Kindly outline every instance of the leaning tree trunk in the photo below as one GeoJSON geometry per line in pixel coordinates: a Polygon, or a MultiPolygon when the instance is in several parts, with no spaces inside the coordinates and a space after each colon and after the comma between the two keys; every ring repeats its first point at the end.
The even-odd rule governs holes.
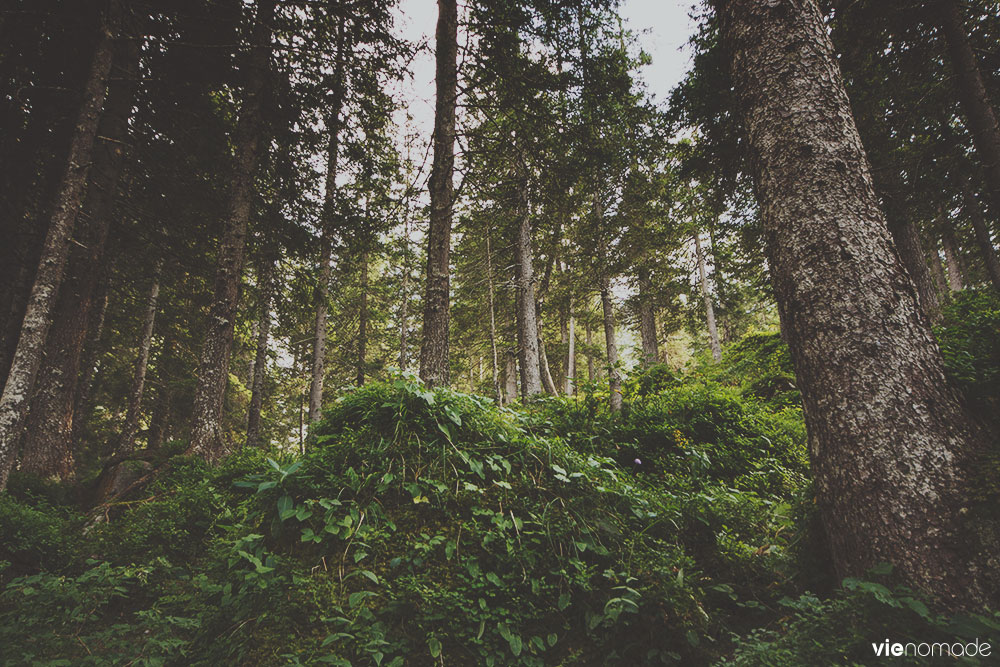
{"type": "Polygon", "coordinates": [[[21,469],[45,477],[67,478],[73,473],[77,410],[77,397],[81,392],[79,378],[90,370],[83,359],[100,280],[109,270],[104,261],[114,205],[129,136],[129,122],[138,82],[139,54],[138,39],[132,38],[119,41],[114,48],[105,106],[100,119],[82,214],[67,261],[66,276],[54,309],[43,361],[40,367],[22,441],[21,469]]]}
{"type": "Polygon", "coordinates": [[[527,178],[523,168],[518,176],[517,189],[517,205],[518,227],[515,247],[517,328],[522,396],[527,399],[542,392],[539,360],[538,332],[532,247],[530,209],[527,190],[527,178]]]}
{"type": "Polygon", "coordinates": [[[162,257],[158,260],[154,270],[146,305],[137,359],[135,364],[125,420],[116,453],[120,455],[132,453],[139,420],[141,403],[143,396],[157,310],[157,304],[160,288],[160,283],[163,261],[162,257]]]}
{"type": "Polygon", "coordinates": [[[217,256],[217,269],[208,326],[200,356],[194,400],[191,436],[188,452],[214,463],[226,453],[226,445],[222,432],[222,413],[238,304],[238,290],[242,269],[248,221],[253,203],[254,179],[265,132],[264,105],[269,69],[271,36],[276,0],[259,0],[252,40],[252,53],[248,61],[249,68],[245,99],[234,134],[235,158],[229,197],[229,214],[225,222],[217,256]]]}
{"type": "Polygon", "coordinates": [[[988,274],[995,290],[1000,294],[1000,262],[988,228],[982,214],[982,210],[968,185],[964,182],[962,186],[963,194],[963,209],[970,220],[972,224],[980,251],[987,269],[988,274]]]}
{"type": "Polygon", "coordinates": [[[336,180],[338,173],[341,121],[340,117],[346,94],[346,65],[347,53],[350,48],[346,19],[341,17],[338,28],[331,106],[327,123],[329,131],[324,201],[322,212],[320,261],[318,283],[315,292],[316,317],[314,321],[311,378],[309,392],[309,423],[315,423],[321,419],[325,370],[332,246],[337,206],[337,187],[336,180]]]}
{"type": "Polygon", "coordinates": [[[1000,124],[989,99],[973,48],[969,41],[962,12],[958,0],[938,0],[940,25],[946,41],[949,57],[955,76],[957,93],[978,155],[986,170],[987,189],[995,209],[1000,211],[1000,124]]]}
{"type": "Polygon", "coordinates": [[[706,320],[710,341],[710,345],[713,361],[717,362],[721,361],[721,350],[712,300],[708,285],[704,254],[700,242],[700,234],[696,233],[694,237],[699,277],[699,283],[706,313],[706,320]]]}
{"type": "Polygon", "coordinates": [[[819,507],[838,575],[860,575],[881,562],[893,563],[904,580],[954,608],[996,602],[997,561],[966,528],[970,471],[985,448],[985,435],[946,380],[942,360],[912,284],[893,249],[822,14],[814,0],[718,0],[720,24],[752,156],[750,166],[761,211],[774,290],[802,392],[819,507]]]}
{"type": "Polygon", "coordinates": [[[640,268],[638,278],[638,312],[639,328],[642,350],[642,364],[644,368],[648,368],[658,362],[659,356],[655,316],[655,311],[651,302],[651,286],[648,269],[640,268]]]}
{"type": "Polygon", "coordinates": [[[113,44],[121,21],[122,9],[118,0],[112,0],[92,62],[84,89],[83,102],[76,122],[66,168],[53,204],[51,219],[17,343],[0,401],[0,492],[4,489],[16,456],[16,446],[35,385],[36,374],[42,361],[47,337],[52,322],[51,318],[61,285],[76,218],[83,198],[101,111],[104,104],[107,84],[113,57],[113,44]]]}
{"type": "Polygon", "coordinates": [[[942,243],[947,267],[949,287],[952,292],[960,292],[964,287],[963,273],[958,246],[953,230],[949,227],[945,227],[942,233],[942,243]]]}
{"type": "Polygon", "coordinates": [[[439,14],[436,31],[436,102],[433,141],[434,153],[429,183],[430,205],[430,221],[428,235],[428,252],[423,320],[423,334],[420,357],[420,377],[430,386],[447,385],[449,368],[450,245],[454,190],[453,179],[456,105],[457,97],[457,28],[458,20],[456,0],[438,0],[439,14]]]}
{"type": "Polygon", "coordinates": [[[259,288],[259,295],[256,346],[251,389],[251,396],[248,413],[246,444],[248,448],[261,448],[261,423],[263,404],[264,385],[267,373],[267,357],[271,320],[271,304],[274,288],[274,271],[276,260],[275,255],[271,254],[260,261],[257,272],[259,288]]]}

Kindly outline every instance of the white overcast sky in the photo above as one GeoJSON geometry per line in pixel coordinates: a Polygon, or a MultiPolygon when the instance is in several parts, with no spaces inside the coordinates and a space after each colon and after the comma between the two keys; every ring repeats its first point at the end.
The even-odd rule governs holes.
{"type": "MultiPolygon", "coordinates": [[[[640,47],[652,57],[652,64],[643,68],[640,73],[650,93],[660,102],[666,100],[670,91],[682,78],[690,65],[690,53],[687,43],[694,29],[694,24],[689,15],[693,0],[622,0],[620,13],[629,29],[636,33],[640,47]]],[[[434,65],[432,51],[426,50],[419,54],[412,65],[413,80],[404,85],[402,95],[409,112],[413,116],[416,130],[423,136],[429,138],[433,125],[434,83],[434,65]]],[[[401,0],[396,30],[405,38],[414,42],[425,41],[433,50],[437,11],[437,0],[401,0]]]]}

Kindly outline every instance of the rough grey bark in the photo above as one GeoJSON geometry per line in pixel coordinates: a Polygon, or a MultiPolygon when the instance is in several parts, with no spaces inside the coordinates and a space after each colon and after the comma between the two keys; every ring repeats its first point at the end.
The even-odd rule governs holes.
{"type": "Polygon", "coordinates": [[[694,238],[699,277],[699,283],[705,309],[707,326],[710,340],[710,347],[713,359],[716,363],[721,360],[721,350],[715,316],[713,303],[708,285],[704,254],[700,241],[700,234],[696,233],[694,238]]]}
{"type": "Polygon", "coordinates": [[[271,255],[261,261],[257,271],[259,283],[259,295],[255,357],[253,369],[246,438],[246,446],[250,448],[260,448],[262,444],[261,435],[261,424],[263,405],[264,384],[267,372],[267,357],[271,320],[271,303],[274,287],[274,273],[275,257],[271,255]]]}
{"type": "Polygon", "coordinates": [[[517,190],[517,209],[518,226],[515,247],[517,330],[522,397],[529,398],[542,392],[540,368],[539,343],[531,234],[531,222],[527,188],[527,179],[523,167],[518,175],[517,190]]]}
{"type": "Polygon", "coordinates": [[[4,489],[16,456],[16,446],[27,412],[51,323],[51,317],[62,281],[74,227],[83,197],[101,110],[104,104],[107,84],[113,57],[113,41],[120,27],[122,9],[118,0],[113,0],[102,24],[102,33],[95,51],[84,88],[83,101],[76,122],[65,171],[52,206],[48,230],[13,357],[0,401],[0,492],[4,489]]]}
{"type": "Polygon", "coordinates": [[[518,393],[518,379],[516,353],[512,350],[508,349],[505,353],[504,380],[504,391],[503,404],[506,405],[512,403],[518,393]]]}
{"type": "Polygon", "coordinates": [[[949,57],[956,80],[956,89],[976,151],[986,171],[987,190],[996,210],[1000,210],[1000,126],[994,109],[990,102],[973,48],[969,41],[963,15],[958,0],[938,0],[939,20],[946,41],[949,57]]]}
{"type": "Polygon", "coordinates": [[[225,221],[216,260],[217,268],[208,325],[200,356],[193,407],[191,436],[188,453],[202,457],[211,463],[218,461],[226,452],[227,446],[222,434],[222,411],[225,391],[228,379],[231,350],[238,304],[238,290],[243,264],[247,227],[253,200],[254,180],[265,133],[264,104],[269,74],[271,36],[276,0],[259,0],[252,39],[245,96],[233,138],[235,157],[229,196],[229,213],[225,221]]]}
{"type": "Polygon", "coordinates": [[[457,97],[457,0],[438,0],[439,14],[436,31],[436,101],[433,139],[434,153],[429,183],[430,215],[422,342],[420,357],[420,376],[429,386],[448,385],[449,367],[450,247],[453,207],[453,179],[456,105],[457,97]]]}
{"type": "Polygon", "coordinates": [[[564,390],[566,395],[573,395],[576,370],[575,324],[575,319],[573,313],[573,304],[572,297],[570,297],[569,308],[568,339],[568,348],[567,355],[565,385],[564,390]]]}
{"type": "Polygon", "coordinates": [[[956,292],[961,291],[964,287],[963,273],[958,246],[953,230],[949,227],[945,227],[942,233],[942,242],[947,268],[949,287],[952,292],[956,292]]]}
{"type": "Polygon", "coordinates": [[[137,431],[141,404],[143,396],[157,310],[163,261],[162,256],[155,266],[146,305],[138,353],[133,373],[125,419],[116,453],[122,455],[132,452],[137,431]]]}
{"type": "Polygon", "coordinates": [[[65,276],[52,315],[52,324],[46,342],[44,358],[40,366],[22,439],[21,469],[45,477],[67,478],[73,473],[76,409],[81,366],[85,375],[90,369],[81,365],[101,276],[106,277],[108,269],[103,264],[115,200],[129,138],[129,119],[133,107],[137,85],[139,61],[139,42],[135,38],[121,40],[114,44],[105,105],[98,126],[84,202],[75,229],[67,260],[65,276]]]}
{"type": "Polygon", "coordinates": [[[972,224],[978,245],[986,267],[988,275],[995,290],[1000,293],[1000,260],[998,260],[996,249],[980,207],[974,195],[968,185],[963,182],[963,209],[972,224]]]}
{"type": "Polygon", "coordinates": [[[952,607],[974,606],[996,600],[996,558],[965,528],[970,471],[984,448],[985,436],[945,378],[942,360],[911,282],[893,249],[823,18],[815,0],[721,0],[716,4],[750,149],[750,166],[761,211],[774,290],[802,394],[820,513],[839,575],[859,575],[880,562],[891,562],[906,582],[952,607]]]}
{"type": "Polygon", "coordinates": [[[638,311],[639,329],[642,351],[642,368],[648,368],[657,363],[659,358],[658,339],[656,328],[656,316],[650,297],[651,286],[648,271],[640,266],[638,273],[638,311]]]}
{"type": "Polygon", "coordinates": [[[311,376],[309,392],[308,418],[311,424],[321,419],[325,369],[332,247],[337,207],[337,187],[336,180],[338,173],[341,121],[341,115],[346,94],[346,58],[351,45],[347,35],[348,27],[345,18],[341,18],[338,27],[331,105],[327,123],[329,131],[324,201],[322,211],[319,273],[315,296],[316,317],[314,321],[311,376]]]}

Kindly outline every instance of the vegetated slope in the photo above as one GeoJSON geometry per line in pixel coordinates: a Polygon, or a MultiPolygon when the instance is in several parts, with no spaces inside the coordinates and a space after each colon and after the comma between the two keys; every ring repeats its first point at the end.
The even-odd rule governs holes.
{"type": "Polygon", "coordinates": [[[947,619],[934,614],[910,591],[894,586],[888,568],[837,587],[824,561],[822,537],[814,525],[799,409],[780,392],[760,397],[755,376],[788,374],[775,335],[745,340],[721,367],[680,378],[660,366],[629,379],[623,414],[609,414],[600,396],[587,390],[572,398],[546,398],[519,409],[501,409],[481,397],[425,388],[411,377],[372,384],[343,396],[327,411],[304,458],[244,451],[213,470],[193,458],[170,458],[156,481],[132,497],[100,509],[101,523],[76,511],[65,490],[15,476],[11,494],[0,498],[0,578],[0,662],[14,664],[278,664],[431,665],[706,664],[727,658],[746,665],[788,665],[867,661],[873,635],[895,639],[987,635],[997,620],[982,616],[947,619]]]}

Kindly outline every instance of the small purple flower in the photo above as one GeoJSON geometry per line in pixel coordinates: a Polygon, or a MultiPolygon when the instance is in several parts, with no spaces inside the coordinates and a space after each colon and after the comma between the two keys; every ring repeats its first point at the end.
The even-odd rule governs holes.
{"type": "Polygon", "coordinates": [[[634,462],[637,465],[641,465],[642,463],[641,459],[635,457],[634,462]]]}

